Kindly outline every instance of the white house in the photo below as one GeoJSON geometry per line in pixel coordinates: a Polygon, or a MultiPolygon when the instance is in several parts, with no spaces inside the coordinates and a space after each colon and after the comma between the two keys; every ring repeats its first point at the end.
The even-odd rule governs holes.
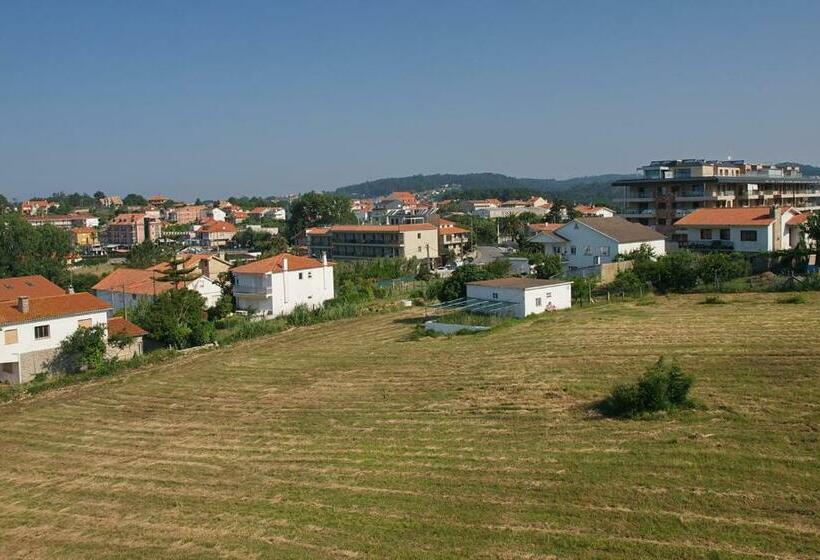
{"type": "Polygon", "coordinates": [[[611,217],[615,216],[615,211],[605,206],[587,205],[580,204],[575,206],[573,209],[580,213],[582,217],[611,217]]]}
{"type": "Polygon", "coordinates": [[[550,310],[565,309],[571,307],[571,290],[572,282],[529,278],[503,278],[491,280],[471,282],[466,283],[466,295],[468,299],[488,301],[507,302],[510,306],[499,309],[498,313],[505,313],[520,318],[533,314],[540,313],[550,310]]]}
{"type": "Polygon", "coordinates": [[[773,207],[725,208],[702,208],[695,210],[674,224],[676,231],[675,238],[680,244],[695,249],[713,250],[721,248],[734,251],[755,253],[788,249],[797,245],[802,236],[799,225],[805,219],[805,215],[792,208],[773,207]]]}
{"type": "MultiPolygon", "coordinates": [[[[175,287],[172,283],[161,281],[164,272],[152,269],[145,270],[141,269],[119,268],[105,277],[92,288],[96,296],[106,301],[116,310],[135,305],[142,300],[152,301],[154,297],[175,287]]],[[[222,294],[222,288],[215,282],[203,274],[196,278],[185,283],[185,288],[198,292],[204,299],[206,308],[214,307],[222,294]]]]}
{"type": "Polygon", "coordinates": [[[216,207],[207,210],[207,216],[211,218],[212,220],[222,222],[226,221],[227,214],[223,209],[216,207]]]}
{"type": "Polygon", "coordinates": [[[250,311],[268,318],[289,314],[297,305],[306,305],[311,308],[319,307],[326,301],[334,297],[334,283],[333,268],[324,255],[319,259],[282,253],[274,256],[236,267],[232,271],[234,280],[233,291],[238,309],[250,311]]]}
{"type": "MultiPolygon", "coordinates": [[[[16,384],[30,381],[35,375],[48,369],[49,362],[57,355],[61,343],[78,329],[103,326],[108,333],[111,308],[110,304],[88,293],[64,293],[61,289],[44,278],[37,276],[0,280],[4,287],[0,296],[4,299],[0,303],[0,382],[16,384]],[[17,296],[13,299],[8,299],[13,292],[17,296]]],[[[119,318],[115,328],[130,333],[137,332],[144,333],[139,327],[119,318]]],[[[141,347],[131,349],[141,353],[141,347]]]]}
{"type": "Polygon", "coordinates": [[[581,217],[573,220],[556,229],[554,234],[566,240],[562,255],[570,270],[579,269],[597,266],[615,261],[618,255],[627,254],[638,249],[643,245],[648,245],[653,249],[656,256],[664,255],[666,239],[661,233],[640,224],[633,223],[619,217],[581,217]]]}

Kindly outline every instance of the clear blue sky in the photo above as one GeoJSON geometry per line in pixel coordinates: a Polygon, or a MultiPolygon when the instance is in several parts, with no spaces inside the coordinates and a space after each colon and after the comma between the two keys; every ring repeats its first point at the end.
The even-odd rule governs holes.
{"type": "Polygon", "coordinates": [[[774,2],[592,2],[502,1],[436,2],[111,1],[0,1],[0,192],[16,198],[62,190],[161,193],[182,199],[233,194],[274,194],[333,187],[374,178],[422,173],[494,171],[518,176],[555,177],[630,171],[648,159],[668,157],[727,157],[820,163],[820,7],[817,0],[774,2]]]}

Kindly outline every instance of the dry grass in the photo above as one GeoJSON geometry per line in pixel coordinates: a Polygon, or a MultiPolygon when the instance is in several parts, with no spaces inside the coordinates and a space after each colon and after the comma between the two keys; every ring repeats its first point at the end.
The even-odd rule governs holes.
{"type": "Polygon", "coordinates": [[[807,305],[787,309],[771,295],[726,295],[727,306],[697,306],[700,296],[660,299],[656,306],[621,304],[559,313],[485,335],[408,341],[408,312],[345,321],[294,330],[144,371],[57,391],[0,407],[0,558],[730,558],[817,558],[820,554],[818,430],[820,399],[820,296],[811,293],[807,305]],[[650,421],[601,420],[586,408],[617,381],[636,376],[660,354],[673,356],[698,379],[693,393],[707,408],[650,421]]]}

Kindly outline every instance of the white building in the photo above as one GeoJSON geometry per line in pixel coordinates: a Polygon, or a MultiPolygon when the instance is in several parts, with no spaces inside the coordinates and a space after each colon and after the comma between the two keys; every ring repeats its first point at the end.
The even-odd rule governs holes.
{"type": "Polygon", "coordinates": [[[495,301],[513,304],[498,311],[520,318],[533,314],[540,313],[550,310],[565,309],[571,307],[571,290],[572,282],[529,278],[503,278],[499,279],[473,282],[466,283],[466,294],[468,301],[472,299],[491,302],[495,301]]]}
{"type": "Polygon", "coordinates": [[[615,211],[605,206],[587,205],[577,205],[573,208],[584,217],[611,217],[615,216],[615,211]]]}
{"type": "MultiPolygon", "coordinates": [[[[158,295],[175,287],[171,282],[160,281],[164,274],[161,270],[145,269],[118,268],[105,277],[92,288],[96,296],[106,301],[116,310],[126,307],[131,307],[144,300],[151,301],[158,295]]],[[[185,283],[185,288],[195,291],[201,295],[205,301],[205,308],[210,308],[214,306],[222,295],[222,289],[217,283],[203,274],[196,278],[185,283]]]]}
{"type": "MultiPolygon", "coordinates": [[[[13,291],[17,297],[0,301],[0,381],[14,384],[30,381],[35,375],[48,369],[49,363],[58,353],[60,344],[78,329],[103,326],[107,333],[112,308],[110,304],[88,293],[64,293],[60,288],[40,276],[0,280],[5,285],[1,296],[8,299],[13,291]]],[[[144,332],[137,326],[118,318],[117,328],[132,332],[144,332]]],[[[140,345],[134,352],[141,351],[140,345]]]]}
{"type": "Polygon", "coordinates": [[[587,268],[616,261],[617,255],[624,255],[639,249],[643,245],[649,245],[657,257],[665,254],[666,237],[651,228],[616,217],[586,217],[573,220],[556,229],[554,234],[566,240],[562,253],[562,257],[570,270],[587,268]]]}
{"type": "Polygon", "coordinates": [[[792,208],[783,209],[774,206],[770,208],[764,207],[732,208],[705,208],[697,209],[675,223],[675,238],[681,245],[694,249],[712,250],[719,249],[753,253],[775,251],[795,247],[803,236],[799,226],[807,216],[792,208]]]}
{"type": "Polygon", "coordinates": [[[326,301],[334,297],[334,285],[333,266],[328,263],[325,254],[319,259],[282,253],[275,256],[236,267],[232,271],[234,280],[233,291],[238,309],[250,311],[268,318],[290,314],[298,305],[305,305],[311,308],[319,307],[326,301]]]}
{"type": "Polygon", "coordinates": [[[215,207],[207,210],[207,216],[211,218],[212,220],[216,221],[225,222],[227,214],[222,208],[215,207]]]}

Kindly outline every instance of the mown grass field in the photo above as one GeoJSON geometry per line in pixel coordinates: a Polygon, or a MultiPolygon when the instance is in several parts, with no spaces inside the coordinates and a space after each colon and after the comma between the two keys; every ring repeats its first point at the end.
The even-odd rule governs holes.
{"type": "Polygon", "coordinates": [[[322,324],[187,357],[151,371],[140,371],[0,406],[0,558],[505,558],[817,558],[820,554],[820,445],[820,294],[807,295],[808,304],[775,304],[777,295],[723,295],[727,305],[698,305],[703,296],[659,298],[656,305],[619,304],[561,312],[482,335],[409,340],[411,311],[322,324]],[[672,356],[698,378],[693,394],[706,408],[648,420],[622,421],[599,418],[588,406],[619,381],[635,377],[661,354],[672,356]]]}

